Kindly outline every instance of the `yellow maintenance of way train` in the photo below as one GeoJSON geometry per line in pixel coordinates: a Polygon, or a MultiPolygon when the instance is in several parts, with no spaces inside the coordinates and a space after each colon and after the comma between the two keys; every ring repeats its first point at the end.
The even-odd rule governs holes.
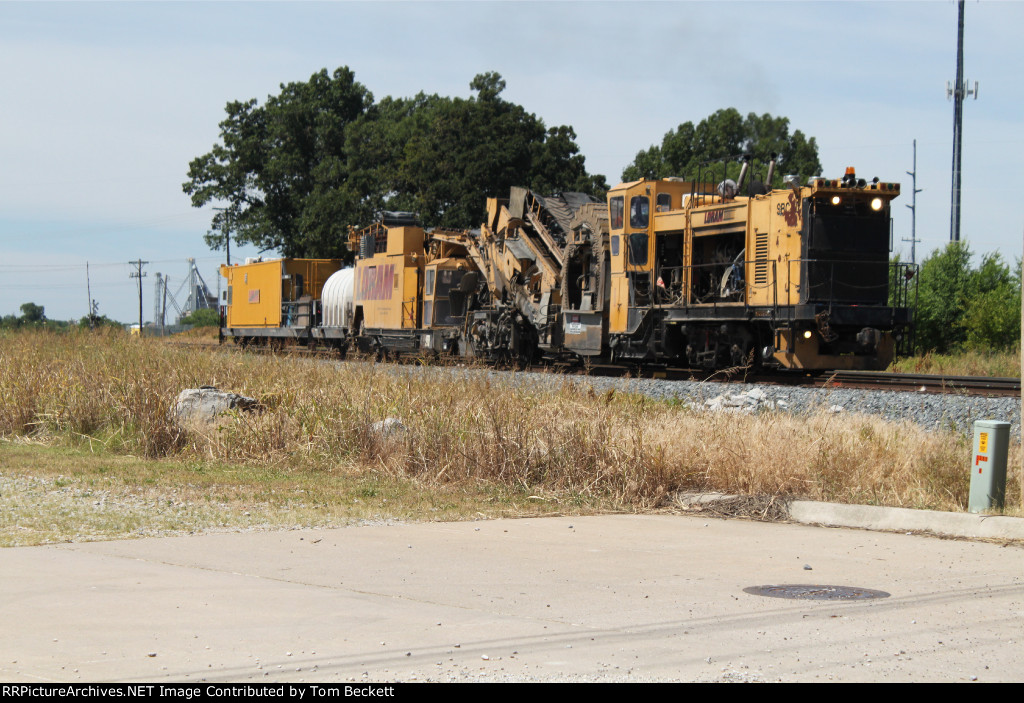
{"type": "Polygon", "coordinates": [[[913,266],[891,262],[891,201],[899,195],[899,184],[859,179],[852,168],[839,180],[816,177],[801,185],[790,177],[779,190],[745,182],[746,164],[738,179],[713,185],[676,179],[642,180],[614,186],[603,203],[581,193],[540,194],[514,187],[506,199],[488,198],[484,222],[478,230],[424,229],[412,213],[384,213],[377,224],[349,233],[349,249],[357,254],[354,266],[343,268],[340,260],[277,259],[222,267],[228,290],[221,336],[243,343],[292,342],[391,355],[458,355],[523,362],[567,358],[681,365],[702,369],[743,366],[817,370],[886,368],[913,324],[908,298],[913,266]]]}

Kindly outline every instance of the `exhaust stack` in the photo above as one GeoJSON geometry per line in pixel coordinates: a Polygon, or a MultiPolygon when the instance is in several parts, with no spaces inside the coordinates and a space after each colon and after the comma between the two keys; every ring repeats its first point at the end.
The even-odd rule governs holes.
{"type": "Polygon", "coordinates": [[[765,185],[766,185],[768,189],[772,189],[772,182],[776,165],[777,155],[773,154],[769,163],[768,168],[765,185]]]}
{"type": "Polygon", "coordinates": [[[740,173],[737,180],[737,193],[741,192],[743,186],[750,166],[750,155],[744,155],[740,173]]]}

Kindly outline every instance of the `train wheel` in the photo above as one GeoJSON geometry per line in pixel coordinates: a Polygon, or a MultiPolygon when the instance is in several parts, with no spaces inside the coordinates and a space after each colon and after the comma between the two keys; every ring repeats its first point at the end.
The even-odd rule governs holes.
{"type": "Polygon", "coordinates": [[[522,336],[524,337],[520,342],[516,359],[516,364],[519,369],[528,369],[537,358],[538,344],[534,334],[531,328],[524,328],[526,333],[522,336]]]}

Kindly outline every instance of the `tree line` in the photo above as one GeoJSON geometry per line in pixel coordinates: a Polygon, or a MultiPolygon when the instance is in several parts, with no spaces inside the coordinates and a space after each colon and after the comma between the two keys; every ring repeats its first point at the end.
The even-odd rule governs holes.
{"type": "Polygon", "coordinates": [[[76,327],[84,328],[105,326],[120,327],[121,323],[110,319],[103,315],[85,315],[77,321],[52,320],[46,317],[44,306],[29,301],[20,306],[21,315],[7,314],[0,317],[0,330],[35,329],[43,328],[57,330],[64,330],[76,327]]]}
{"type": "MultiPolygon", "coordinates": [[[[77,327],[82,329],[108,327],[122,328],[123,324],[104,315],[93,314],[84,316],[77,320],[53,320],[46,317],[45,307],[29,301],[20,306],[21,315],[8,314],[0,317],[0,330],[32,329],[45,328],[56,330],[64,330],[77,327]]],[[[196,327],[219,326],[220,318],[218,311],[213,309],[198,309],[180,320],[180,324],[196,327]]]]}
{"type": "MultiPolygon", "coordinates": [[[[524,186],[541,193],[577,191],[603,198],[608,186],[605,175],[589,173],[573,127],[566,125],[547,127],[541,118],[501,96],[507,84],[497,72],[478,74],[469,84],[474,95],[468,99],[420,93],[411,98],[384,97],[380,101],[345,66],[329,74],[325,68],[306,81],[284,84],[261,104],[255,99],[228,102],[219,140],[209,152],[191,160],[183,189],[195,207],[216,206],[206,240],[213,249],[224,248],[228,238],[290,257],[352,257],[345,247],[348,227],[369,225],[380,210],[416,211],[427,226],[468,228],[480,225],[486,197],[507,197],[510,186],[524,186]]],[[[820,175],[816,142],[798,130],[790,134],[788,118],[751,114],[745,117],[731,107],[694,124],[688,121],[665,135],[661,145],[642,150],[622,174],[623,180],[671,175],[695,177],[703,164],[729,160],[731,178],[739,171],[738,154],[753,154],[756,173],[775,155],[787,173],[820,175]]]]}

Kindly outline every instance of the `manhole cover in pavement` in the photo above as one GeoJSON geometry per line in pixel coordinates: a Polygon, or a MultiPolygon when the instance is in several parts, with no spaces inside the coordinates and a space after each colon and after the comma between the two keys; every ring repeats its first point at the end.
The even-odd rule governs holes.
{"type": "Polygon", "coordinates": [[[769,597],[797,599],[825,600],[829,601],[842,600],[857,600],[890,597],[889,593],[883,591],[854,587],[826,585],[788,584],[784,585],[775,585],[755,586],[742,589],[747,593],[769,597]]]}

